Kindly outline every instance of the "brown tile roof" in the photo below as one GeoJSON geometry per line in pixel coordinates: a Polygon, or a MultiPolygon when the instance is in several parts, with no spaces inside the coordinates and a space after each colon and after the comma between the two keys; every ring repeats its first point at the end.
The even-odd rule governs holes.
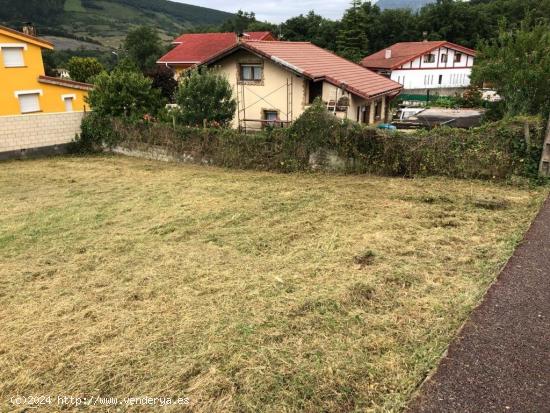
{"type": "Polygon", "coordinates": [[[429,41],[427,42],[407,42],[397,43],[389,47],[364,58],[361,62],[363,66],[374,69],[394,69],[419,57],[431,51],[442,47],[446,47],[457,50],[466,54],[473,56],[477,53],[473,50],[447,41],[429,41]],[[386,52],[389,48],[392,51],[390,59],[385,58],[386,52]]]}
{"type": "MultiPolygon", "coordinates": [[[[232,32],[226,33],[207,33],[185,34],[175,39],[173,43],[177,46],[159,59],[156,63],[179,64],[199,64],[226,48],[237,44],[238,39],[236,34],[232,32]]],[[[269,32],[247,32],[243,34],[243,40],[274,40],[273,35],[269,32]]]]}
{"type": "Polygon", "coordinates": [[[93,89],[93,85],[91,84],[80,82],[59,78],[41,75],[38,79],[39,83],[51,84],[76,89],[85,90],[89,91],[89,90],[93,89]]]}
{"type": "Polygon", "coordinates": [[[247,41],[221,52],[206,63],[211,63],[239,48],[243,48],[263,56],[291,70],[314,80],[324,80],[339,87],[344,87],[355,95],[368,99],[378,95],[397,93],[403,88],[400,84],[373,72],[359,65],[338,56],[333,53],[307,42],[269,41],[247,41]]]}

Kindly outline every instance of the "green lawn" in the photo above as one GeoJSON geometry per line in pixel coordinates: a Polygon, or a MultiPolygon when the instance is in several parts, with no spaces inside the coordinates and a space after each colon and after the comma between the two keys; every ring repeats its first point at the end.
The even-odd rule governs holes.
{"type": "MultiPolygon", "coordinates": [[[[190,397],[192,412],[401,411],[423,378],[435,367],[445,348],[509,256],[541,205],[546,189],[524,189],[481,182],[438,178],[409,180],[390,178],[312,174],[286,175],[171,164],[121,157],[71,157],[0,163],[0,399],[3,410],[13,410],[8,398],[15,395],[33,395],[190,397]]],[[[162,410],[182,412],[181,406],[162,410]]],[[[149,406],[130,411],[152,411],[149,406]]]]}

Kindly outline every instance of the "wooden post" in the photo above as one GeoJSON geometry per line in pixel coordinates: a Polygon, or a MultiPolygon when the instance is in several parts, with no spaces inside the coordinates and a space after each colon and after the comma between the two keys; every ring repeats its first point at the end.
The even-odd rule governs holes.
{"type": "Polygon", "coordinates": [[[550,116],[549,116],[545,139],[543,145],[541,159],[539,167],[539,175],[545,177],[550,177],[550,116]]]}

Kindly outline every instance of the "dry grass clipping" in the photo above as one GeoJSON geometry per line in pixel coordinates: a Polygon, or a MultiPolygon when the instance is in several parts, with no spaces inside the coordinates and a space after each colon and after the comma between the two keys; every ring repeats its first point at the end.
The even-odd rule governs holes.
{"type": "MultiPolygon", "coordinates": [[[[60,158],[0,164],[0,393],[3,410],[11,410],[9,396],[34,395],[189,397],[195,412],[400,411],[418,384],[435,365],[451,339],[514,248],[540,206],[546,190],[496,186],[489,183],[443,179],[408,180],[362,176],[284,175],[176,165],[120,157],[60,158]]],[[[151,411],[150,406],[131,411],[151,411]]],[[[181,407],[163,409],[182,412],[181,407]]]]}

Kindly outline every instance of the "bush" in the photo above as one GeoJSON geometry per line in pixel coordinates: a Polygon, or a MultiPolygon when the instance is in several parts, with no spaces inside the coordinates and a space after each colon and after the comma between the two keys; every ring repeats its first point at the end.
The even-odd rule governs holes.
{"type": "Polygon", "coordinates": [[[232,129],[187,127],[147,121],[129,122],[127,118],[107,120],[96,113],[85,118],[79,143],[87,151],[118,144],[128,148],[169,155],[189,161],[229,167],[290,172],[314,168],[331,169],[336,161],[339,170],[350,173],[370,173],[382,175],[407,177],[437,175],[450,177],[505,180],[515,176],[536,178],[544,136],[544,125],[540,118],[515,118],[487,124],[475,129],[455,129],[446,127],[410,134],[390,133],[338,118],[328,112],[320,102],[315,102],[289,129],[272,129],[253,134],[244,134],[232,129]]]}
{"type": "Polygon", "coordinates": [[[114,126],[113,120],[107,117],[102,116],[97,113],[92,112],[85,115],[81,124],[81,132],[72,144],[71,152],[80,153],[89,153],[102,151],[106,147],[110,148],[114,146],[122,139],[115,129],[114,126]]]}
{"type": "Polygon", "coordinates": [[[184,77],[181,78],[176,100],[181,109],[180,116],[180,120],[185,124],[191,126],[202,126],[204,121],[210,124],[218,124],[222,126],[229,124],[234,116],[236,108],[236,102],[233,98],[233,94],[231,86],[224,76],[211,70],[205,69],[192,71],[184,77]]]}
{"type": "Polygon", "coordinates": [[[136,125],[127,124],[117,121],[115,128],[123,146],[145,150],[158,148],[175,156],[198,162],[230,167],[290,172],[311,169],[311,156],[315,154],[316,162],[322,168],[327,167],[326,154],[336,155],[340,160],[341,170],[350,173],[368,173],[404,177],[440,175],[458,178],[471,178],[504,180],[516,176],[536,178],[542,145],[544,129],[540,118],[519,118],[488,124],[471,130],[443,128],[420,132],[412,135],[386,132],[339,119],[329,113],[319,104],[314,104],[290,129],[275,129],[253,134],[244,134],[232,129],[176,127],[161,123],[140,123],[136,125]],[[530,135],[526,140],[526,125],[530,135]]]}
{"type": "Polygon", "coordinates": [[[69,72],[71,79],[77,81],[91,83],[94,77],[105,71],[105,69],[98,59],[91,57],[80,57],[74,56],[69,59],[67,65],[67,69],[69,72]]]}
{"type": "Polygon", "coordinates": [[[108,75],[105,71],[94,78],[95,85],[94,89],[90,91],[87,100],[93,110],[98,116],[111,117],[123,117],[134,120],[142,118],[145,114],[156,115],[163,105],[163,102],[159,90],[152,87],[152,81],[140,73],[135,71],[129,71],[120,69],[116,69],[108,75]]]}
{"type": "Polygon", "coordinates": [[[176,89],[177,89],[178,83],[175,79],[174,75],[175,75],[174,71],[170,67],[159,65],[152,69],[147,72],[147,76],[152,79],[152,87],[160,90],[162,95],[167,101],[172,102],[174,101],[176,89]]]}

